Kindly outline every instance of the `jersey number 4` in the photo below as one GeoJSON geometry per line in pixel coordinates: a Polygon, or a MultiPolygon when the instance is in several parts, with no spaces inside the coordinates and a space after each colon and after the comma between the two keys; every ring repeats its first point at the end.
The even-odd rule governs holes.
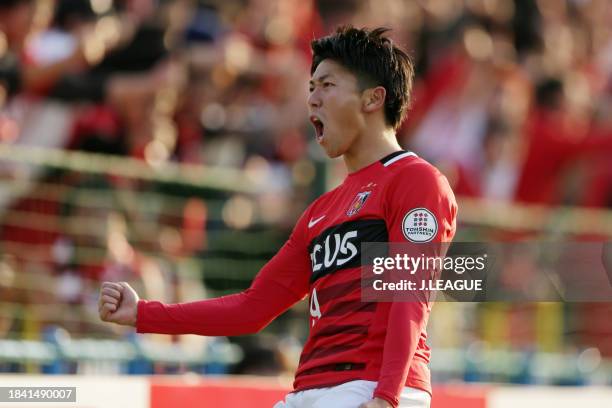
{"type": "Polygon", "coordinates": [[[312,326],[314,326],[317,320],[315,319],[320,319],[322,315],[321,314],[319,303],[317,297],[317,295],[316,288],[313,288],[310,298],[310,312],[312,319],[312,326]]]}

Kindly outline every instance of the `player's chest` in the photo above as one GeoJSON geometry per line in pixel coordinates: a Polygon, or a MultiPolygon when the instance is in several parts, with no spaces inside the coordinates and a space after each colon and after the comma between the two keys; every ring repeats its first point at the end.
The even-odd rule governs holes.
{"type": "Polygon", "coordinates": [[[318,278],[343,269],[357,267],[361,264],[364,243],[371,242],[388,242],[388,234],[385,216],[384,187],[375,182],[366,182],[335,191],[333,195],[327,196],[313,207],[308,220],[308,249],[312,264],[313,281],[318,278]]]}

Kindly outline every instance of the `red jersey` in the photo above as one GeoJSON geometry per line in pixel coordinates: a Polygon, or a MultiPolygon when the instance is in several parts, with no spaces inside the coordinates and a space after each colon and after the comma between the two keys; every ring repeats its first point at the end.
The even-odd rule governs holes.
{"type": "Polygon", "coordinates": [[[249,289],[241,293],[214,299],[171,305],[141,300],[138,305],[137,331],[173,334],[238,335],[256,332],[293,304],[310,294],[310,333],[302,353],[294,384],[294,390],[326,387],[354,380],[366,380],[379,382],[373,396],[382,398],[397,406],[401,389],[408,386],[431,392],[428,364],[430,355],[425,330],[431,306],[429,302],[361,302],[361,242],[450,242],[454,236],[457,207],[454,196],[445,177],[432,166],[412,153],[400,151],[349,175],[340,186],[317,199],[303,214],[285,245],[260,271],[249,289]],[[422,222],[428,221],[428,228],[412,227],[417,215],[422,222]]]}

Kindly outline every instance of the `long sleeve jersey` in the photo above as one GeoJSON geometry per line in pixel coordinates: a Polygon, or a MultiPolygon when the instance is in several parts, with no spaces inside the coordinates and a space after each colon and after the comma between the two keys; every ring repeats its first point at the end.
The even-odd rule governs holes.
{"type": "MultiPolygon", "coordinates": [[[[275,256],[261,269],[249,289],[237,294],[219,298],[179,304],[167,304],[141,300],[138,305],[137,331],[143,333],[190,334],[231,336],[252,333],[261,329],[288,308],[308,295],[310,299],[310,332],[302,352],[294,383],[294,391],[331,386],[354,380],[377,381],[377,387],[373,396],[382,398],[397,406],[401,389],[408,386],[431,392],[429,363],[430,351],[426,343],[426,326],[432,304],[426,299],[416,302],[365,302],[361,296],[361,242],[451,242],[455,232],[457,207],[454,196],[445,177],[432,166],[411,152],[399,151],[347,176],[341,185],[320,197],[308,207],[297,223],[288,240],[275,256]]],[[[431,256],[436,255],[436,245],[426,245],[431,256]]]]}

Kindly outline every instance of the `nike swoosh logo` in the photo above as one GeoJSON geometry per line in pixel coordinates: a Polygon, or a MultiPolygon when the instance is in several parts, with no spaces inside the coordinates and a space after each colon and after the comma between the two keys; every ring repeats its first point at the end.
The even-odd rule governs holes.
{"type": "Polygon", "coordinates": [[[318,218],[313,220],[312,217],[308,224],[308,228],[311,228],[324,218],[325,218],[325,215],[322,216],[318,218]]]}

